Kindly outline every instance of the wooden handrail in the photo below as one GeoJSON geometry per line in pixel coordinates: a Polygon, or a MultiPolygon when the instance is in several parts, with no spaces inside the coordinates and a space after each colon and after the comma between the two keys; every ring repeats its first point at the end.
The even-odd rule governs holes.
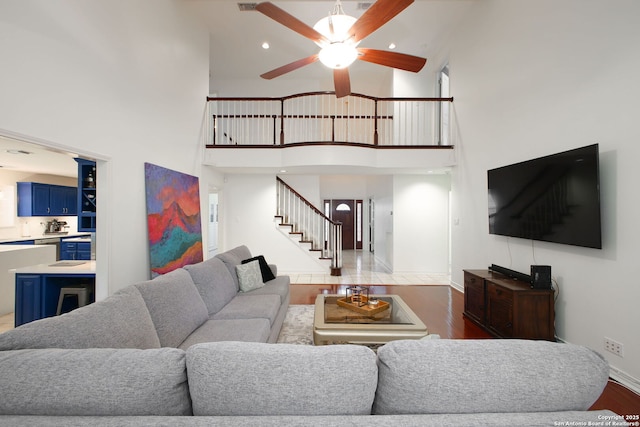
{"type": "MultiPolygon", "coordinates": [[[[323,95],[333,95],[336,93],[332,91],[327,91],[321,92],[309,92],[280,97],[213,97],[207,96],[207,101],[282,101],[306,96],[323,95]]],[[[350,96],[355,97],[359,97],[375,101],[423,101],[436,102],[440,101],[445,102],[454,102],[454,97],[414,97],[377,97],[355,93],[351,93],[350,96]]]]}
{"type": "Polygon", "coordinates": [[[236,141],[235,147],[259,142],[259,145],[282,146],[300,142],[311,142],[315,140],[326,142],[342,141],[347,142],[363,142],[373,146],[384,145],[396,145],[392,142],[400,138],[406,138],[407,134],[394,129],[400,126],[406,126],[406,121],[411,120],[419,133],[410,132],[410,145],[437,145],[433,137],[433,129],[425,131],[424,126],[439,126],[430,115],[436,114],[439,105],[453,101],[454,97],[377,97],[355,93],[344,99],[326,99],[336,92],[307,92],[281,97],[207,97],[207,101],[211,103],[211,121],[213,138],[207,142],[206,146],[227,145],[224,140],[217,141],[222,135],[218,130],[227,129],[228,137],[236,141]],[[423,143],[431,139],[429,144],[423,143]]]}
{"type": "Polygon", "coordinates": [[[294,189],[281,179],[280,177],[276,176],[277,181],[283,185],[291,192],[303,202],[311,209],[317,214],[334,225],[338,224],[329,218],[305,198],[301,195],[294,189]]]}

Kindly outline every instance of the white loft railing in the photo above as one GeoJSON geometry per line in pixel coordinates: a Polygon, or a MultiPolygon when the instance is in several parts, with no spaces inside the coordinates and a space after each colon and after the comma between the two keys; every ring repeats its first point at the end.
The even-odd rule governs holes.
{"type": "Polygon", "coordinates": [[[281,179],[277,176],[277,212],[276,217],[282,218],[282,225],[288,225],[291,229],[290,233],[300,235],[300,241],[311,244],[311,251],[319,253],[319,258],[331,260],[331,275],[340,276],[342,265],[342,224],[334,222],[315,207],[281,179]]]}
{"type": "Polygon", "coordinates": [[[334,92],[312,92],[280,98],[208,98],[210,121],[207,146],[253,146],[282,145],[302,143],[350,143],[387,146],[420,146],[449,145],[450,107],[453,98],[377,98],[358,94],[336,99],[334,92]]]}

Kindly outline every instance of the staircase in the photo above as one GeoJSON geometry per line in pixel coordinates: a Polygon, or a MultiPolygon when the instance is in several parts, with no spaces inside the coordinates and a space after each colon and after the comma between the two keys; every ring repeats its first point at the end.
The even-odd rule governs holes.
{"type": "Polygon", "coordinates": [[[277,176],[277,212],[275,216],[276,225],[281,232],[286,235],[296,244],[308,252],[312,257],[316,258],[330,268],[331,275],[340,277],[342,266],[342,225],[331,220],[281,179],[277,176]]]}

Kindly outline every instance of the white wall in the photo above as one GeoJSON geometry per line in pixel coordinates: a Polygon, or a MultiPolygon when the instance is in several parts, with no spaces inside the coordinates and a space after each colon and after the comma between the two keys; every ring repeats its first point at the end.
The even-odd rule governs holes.
{"type": "Polygon", "coordinates": [[[488,0],[478,3],[470,17],[459,26],[450,49],[451,90],[455,98],[453,113],[456,117],[458,165],[453,174],[453,219],[460,224],[453,227],[453,279],[461,286],[463,268],[484,268],[493,262],[525,273],[531,264],[549,264],[560,289],[556,305],[556,333],[561,339],[590,347],[602,353],[620,375],[640,379],[640,341],[636,327],[640,323],[637,246],[640,239],[640,201],[636,196],[640,173],[637,162],[640,157],[640,129],[638,125],[640,89],[638,82],[640,34],[637,18],[640,14],[640,2],[629,0],[602,1],[556,0],[519,1],[488,0]],[[598,250],[488,235],[486,170],[494,167],[599,142],[601,153],[601,190],[603,229],[603,250],[598,250]],[[603,339],[606,335],[624,344],[624,358],[604,352],[603,339]]]}
{"type": "Polygon", "coordinates": [[[394,253],[393,272],[418,272],[449,273],[449,196],[450,184],[449,175],[395,175],[393,181],[393,207],[394,253]]]}
{"type": "Polygon", "coordinates": [[[201,173],[201,134],[208,83],[208,33],[184,13],[180,3],[169,0],[140,0],[133,2],[122,0],[91,2],[80,0],[9,0],[0,3],[0,55],[2,62],[0,69],[0,129],[51,143],[69,150],[93,155],[102,160],[98,166],[98,189],[101,195],[98,213],[97,252],[99,298],[149,276],[143,163],[148,162],[197,176],[201,173]]]}
{"type": "Polygon", "coordinates": [[[394,207],[393,202],[393,177],[388,175],[382,175],[378,176],[371,176],[368,180],[368,198],[372,199],[374,204],[374,255],[377,261],[384,265],[388,270],[393,271],[393,211],[394,207]]]}
{"type": "Polygon", "coordinates": [[[225,179],[222,196],[220,223],[224,230],[224,244],[221,250],[228,250],[240,245],[246,245],[254,255],[264,255],[267,261],[277,265],[279,272],[295,273],[302,272],[328,274],[327,270],[308,256],[308,250],[301,249],[296,244],[292,243],[290,238],[279,231],[275,225],[276,203],[276,176],[268,174],[227,174],[225,179]]]}
{"type": "MultiPolygon", "coordinates": [[[[331,69],[326,69],[326,78],[321,79],[293,77],[289,76],[285,79],[276,78],[271,80],[258,79],[252,80],[239,80],[219,79],[214,75],[211,80],[211,93],[216,93],[221,97],[280,97],[293,94],[317,91],[334,91],[333,75],[331,69]]],[[[391,96],[392,70],[384,74],[386,78],[378,78],[374,79],[368,78],[365,70],[351,72],[351,88],[353,93],[359,93],[371,96],[386,97],[391,96]]],[[[268,70],[256,70],[257,75],[268,70]]],[[[370,64],[364,66],[376,66],[370,64]]]]}
{"type": "Polygon", "coordinates": [[[316,175],[299,175],[281,174],[280,178],[320,211],[323,211],[323,207],[320,186],[320,176],[316,175]]]}

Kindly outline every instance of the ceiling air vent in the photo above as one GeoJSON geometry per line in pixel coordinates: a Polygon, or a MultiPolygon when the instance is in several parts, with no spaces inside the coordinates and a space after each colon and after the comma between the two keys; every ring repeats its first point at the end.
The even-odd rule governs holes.
{"type": "Polygon", "coordinates": [[[245,11],[255,11],[257,4],[258,3],[237,3],[240,11],[244,12],[245,11]]]}
{"type": "Polygon", "coordinates": [[[373,4],[373,2],[358,2],[357,5],[357,10],[366,10],[370,8],[373,4]]]}

